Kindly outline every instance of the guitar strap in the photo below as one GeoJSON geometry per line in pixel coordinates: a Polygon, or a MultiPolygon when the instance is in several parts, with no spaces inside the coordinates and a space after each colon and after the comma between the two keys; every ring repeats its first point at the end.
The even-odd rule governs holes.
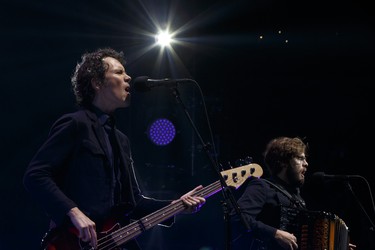
{"type": "Polygon", "coordinates": [[[305,209],[306,207],[305,203],[303,199],[296,196],[292,196],[286,189],[281,186],[277,184],[266,179],[262,179],[265,181],[270,185],[277,189],[279,191],[287,197],[296,207],[305,209]]]}

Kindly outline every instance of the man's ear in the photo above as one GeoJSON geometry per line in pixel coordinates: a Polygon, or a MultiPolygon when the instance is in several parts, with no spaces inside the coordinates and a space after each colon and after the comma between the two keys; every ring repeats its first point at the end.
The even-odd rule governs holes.
{"type": "Polygon", "coordinates": [[[281,162],[278,164],[280,165],[282,170],[284,170],[288,169],[288,168],[290,164],[289,163],[281,162]]]}
{"type": "Polygon", "coordinates": [[[94,90],[97,91],[99,90],[101,85],[100,86],[100,81],[98,79],[94,78],[92,79],[91,80],[91,85],[94,90]]]}

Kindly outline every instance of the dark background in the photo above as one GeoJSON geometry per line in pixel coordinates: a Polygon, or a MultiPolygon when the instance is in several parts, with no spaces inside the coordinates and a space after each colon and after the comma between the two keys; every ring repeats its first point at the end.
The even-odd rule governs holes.
{"type": "MultiPolygon", "coordinates": [[[[234,1],[73,1],[2,1],[0,10],[1,26],[1,104],[3,112],[1,123],[1,184],[0,250],[37,249],[41,238],[48,227],[48,221],[42,210],[26,193],[22,184],[22,176],[34,153],[45,139],[54,120],[64,113],[75,110],[73,95],[70,88],[70,76],[82,53],[101,47],[111,47],[124,51],[128,62],[126,70],[133,78],[144,75],[154,78],[192,78],[199,84],[179,84],[180,96],[201,136],[204,144],[215,144],[208,150],[224,170],[239,165],[248,156],[263,167],[262,153],[267,142],[275,136],[299,136],[309,143],[309,170],[304,192],[311,209],[329,211],[341,217],[349,227],[352,240],[361,249],[375,249],[373,229],[370,220],[374,222],[374,207],[371,192],[374,188],[373,163],[374,121],[373,117],[375,52],[374,29],[374,9],[369,1],[360,0],[304,1],[269,0],[261,1],[244,0],[234,1]],[[185,43],[172,45],[179,59],[170,60],[156,48],[144,49],[153,43],[153,39],[144,35],[145,31],[152,35],[156,28],[154,22],[165,28],[169,19],[172,31],[181,28],[178,37],[185,43]],[[317,171],[338,175],[361,175],[348,183],[341,181],[319,181],[309,177],[317,171]]],[[[146,194],[156,197],[175,198],[199,184],[207,185],[218,179],[215,171],[182,108],[167,88],[158,88],[146,93],[132,92],[132,106],[117,113],[119,126],[131,139],[140,183],[146,194]],[[145,132],[150,121],[157,116],[165,116],[177,123],[177,136],[171,145],[160,148],[150,143],[145,132]]],[[[197,249],[202,250],[225,249],[226,229],[221,201],[223,196],[219,193],[207,199],[207,203],[198,214],[178,216],[176,225],[169,229],[157,227],[144,233],[139,239],[146,249],[197,249]]]]}

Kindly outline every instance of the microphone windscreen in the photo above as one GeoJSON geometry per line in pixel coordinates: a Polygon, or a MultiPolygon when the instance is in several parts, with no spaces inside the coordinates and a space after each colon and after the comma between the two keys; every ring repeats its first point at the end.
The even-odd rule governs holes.
{"type": "Polygon", "coordinates": [[[147,76],[139,76],[141,77],[136,77],[134,80],[134,88],[136,91],[145,92],[150,90],[150,88],[147,83],[147,80],[150,78],[147,76]]]}

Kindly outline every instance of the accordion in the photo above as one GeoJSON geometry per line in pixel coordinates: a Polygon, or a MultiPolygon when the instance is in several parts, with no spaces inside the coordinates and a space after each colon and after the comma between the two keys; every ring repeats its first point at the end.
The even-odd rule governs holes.
{"type": "Polygon", "coordinates": [[[293,233],[297,238],[297,242],[300,250],[347,250],[349,243],[349,231],[344,221],[336,215],[332,213],[321,211],[312,211],[286,207],[281,207],[281,214],[280,229],[293,233]]]}

